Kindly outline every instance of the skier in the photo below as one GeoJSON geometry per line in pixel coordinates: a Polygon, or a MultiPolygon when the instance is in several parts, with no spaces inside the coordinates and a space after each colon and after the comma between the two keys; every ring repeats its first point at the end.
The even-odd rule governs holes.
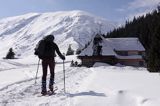
{"type": "Polygon", "coordinates": [[[46,95],[47,93],[46,85],[47,69],[49,65],[50,71],[50,77],[49,86],[50,92],[52,92],[53,94],[54,88],[53,83],[54,85],[54,80],[55,72],[54,74],[55,64],[55,58],[54,60],[55,54],[55,50],[56,52],[60,57],[63,60],[65,60],[65,56],[60,53],[62,52],[60,52],[58,47],[56,43],[54,43],[54,37],[53,35],[49,35],[47,36],[41,41],[42,43],[38,45],[41,45],[42,48],[40,50],[42,51],[38,51],[38,48],[35,52],[35,54],[39,56],[40,59],[41,57],[42,61],[42,67],[43,71],[42,80],[42,89],[41,93],[42,95],[46,95]],[[37,54],[41,54],[41,56],[40,56],[37,54]],[[37,52],[42,52],[40,53],[37,52]]]}

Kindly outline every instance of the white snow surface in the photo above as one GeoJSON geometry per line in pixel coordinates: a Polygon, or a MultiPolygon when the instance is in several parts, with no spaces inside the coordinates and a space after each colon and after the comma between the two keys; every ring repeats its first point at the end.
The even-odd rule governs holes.
{"type": "MultiPolygon", "coordinates": [[[[35,75],[37,68],[38,57],[30,56],[23,59],[7,60],[0,60],[0,67],[2,67],[0,70],[0,106],[159,106],[160,102],[160,75],[157,73],[149,73],[146,69],[141,67],[137,68],[128,66],[111,66],[107,64],[101,63],[96,63],[93,68],[79,67],[70,67],[70,62],[72,59],[76,59],[76,56],[67,56],[65,62],[66,82],[66,93],[63,92],[63,67],[62,60],[56,57],[55,80],[55,84],[58,88],[56,95],[48,96],[40,96],[41,88],[41,80],[42,72],[41,65],[38,74],[37,84],[34,84],[35,80],[35,75]]],[[[49,71],[48,76],[47,81],[49,81],[49,71]]]]}
{"type": "Polygon", "coordinates": [[[110,41],[112,43],[110,44],[114,46],[114,49],[119,50],[125,50],[129,51],[130,50],[145,51],[144,47],[143,46],[140,42],[138,38],[134,37],[136,38],[129,37],[131,38],[107,38],[106,40],[110,41]]]}
{"type": "Polygon", "coordinates": [[[11,17],[0,20],[0,45],[4,45],[0,47],[0,56],[4,57],[10,48],[12,47],[18,57],[22,57],[32,55],[34,51],[34,49],[39,40],[40,40],[45,36],[49,34],[53,34],[55,37],[55,41],[61,49],[61,51],[66,53],[66,52],[68,48],[69,44],[72,44],[72,47],[75,51],[79,48],[83,48],[91,39],[97,32],[106,33],[112,30],[117,26],[108,20],[98,17],[86,12],[78,10],[74,10],[76,11],[65,11],[46,13],[31,13],[19,16],[11,17]]]}
{"type": "MultiPolygon", "coordinates": [[[[111,41],[106,39],[102,36],[100,36],[102,39],[102,44],[101,42],[102,48],[102,55],[109,55],[114,56],[112,55],[117,55],[114,51],[114,46],[111,41]]],[[[89,46],[80,53],[80,56],[92,56],[93,54],[93,50],[94,46],[93,48],[94,43],[93,45],[93,39],[89,46]]]]}

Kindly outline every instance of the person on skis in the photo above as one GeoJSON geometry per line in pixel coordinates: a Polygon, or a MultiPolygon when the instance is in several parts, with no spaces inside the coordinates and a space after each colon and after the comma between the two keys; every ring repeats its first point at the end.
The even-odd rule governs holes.
{"type": "Polygon", "coordinates": [[[42,79],[42,89],[41,93],[42,95],[46,95],[47,93],[46,83],[47,71],[48,65],[50,69],[50,76],[49,85],[49,89],[52,93],[54,90],[54,85],[53,87],[54,82],[55,70],[55,55],[56,57],[55,52],[56,52],[62,60],[65,60],[65,56],[61,54],[61,53],[57,45],[54,41],[54,37],[53,35],[49,35],[45,37],[41,42],[44,42],[42,43],[43,47],[41,47],[41,49],[43,48],[43,55],[40,56],[38,55],[41,60],[42,58],[42,68],[43,72],[42,79]]]}

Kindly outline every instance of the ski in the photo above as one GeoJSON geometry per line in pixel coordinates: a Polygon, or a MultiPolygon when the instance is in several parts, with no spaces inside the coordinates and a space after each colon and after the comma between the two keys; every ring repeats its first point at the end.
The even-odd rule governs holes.
{"type": "Polygon", "coordinates": [[[59,90],[58,89],[57,85],[52,92],[51,90],[50,92],[50,89],[47,94],[49,95],[47,96],[55,95],[57,93],[55,91],[59,90]]]}
{"type": "Polygon", "coordinates": [[[49,91],[51,90],[47,91],[47,93],[45,95],[41,94],[42,95],[38,95],[38,97],[42,97],[45,96],[43,97],[48,96],[55,95],[57,93],[55,91],[59,90],[58,89],[58,87],[56,86],[53,91],[49,91]]]}

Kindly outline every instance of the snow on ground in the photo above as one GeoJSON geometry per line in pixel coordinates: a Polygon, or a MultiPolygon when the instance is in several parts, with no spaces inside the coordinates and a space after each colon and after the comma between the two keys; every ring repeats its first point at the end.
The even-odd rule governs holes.
{"type": "Polygon", "coordinates": [[[75,99],[78,99],[76,104],[74,105],[77,106],[98,106],[96,105],[105,106],[159,106],[160,102],[160,90],[159,92],[160,87],[158,83],[160,82],[160,78],[159,74],[155,73],[151,73],[147,72],[145,68],[122,67],[109,66],[98,66],[100,67],[95,67],[91,70],[95,70],[92,74],[92,80],[87,83],[86,88],[80,91],[85,95],[81,96],[79,96],[75,99]],[[92,102],[87,102],[89,101],[94,101],[92,102]]]}
{"type": "MultiPolygon", "coordinates": [[[[65,65],[66,73],[66,93],[63,92],[63,66],[62,61],[58,58],[56,58],[57,66],[56,64],[55,80],[56,84],[55,84],[58,88],[56,95],[40,97],[41,85],[41,65],[38,74],[37,84],[34,84],[35,80],[35,75],[37,68],[38,57],[30,56],[24,59],[6,60],[0,60],[0,106],[98,106],[96,105],[103,106],[159,106],[160,102],[160,77],[158,73],[150,73],[144,68],[139,68],[124,66],[112,66],[100,63],[96,63],[93,68],[79,67],[70,67],[70,61],[76,57],[72,56],[67,57],[65,65]]],[[[48,76],[49,79],[49,73],[48,76]]]]}

